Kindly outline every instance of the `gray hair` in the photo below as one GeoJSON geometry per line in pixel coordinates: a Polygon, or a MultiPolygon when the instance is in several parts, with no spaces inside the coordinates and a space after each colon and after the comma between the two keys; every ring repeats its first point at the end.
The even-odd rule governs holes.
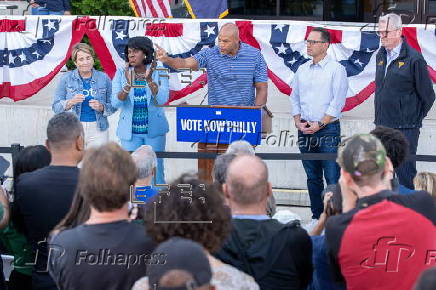
{"type": "Polygon", "coordinates": [[[264,161],[256,156],[244,155],[237,157],[232,161],[227,170],[226,183],[229,191],[233,197],[233,201],[241,205],[251,205],[260,202],[265,197],[268,184],[268,169],[264,161]]]}
{"type": "Polygon", "coordinates": [[[214,164],[213,171],[213,176],[214,182],[217,182],[222,185],[226,182],[227,169],[232,160],[235,159],[237,155],[232,153],[226,153],[216,157],[214,164]]]}
{"type": "Polygon", "coordinates": [[[65,146],[70,146],[79,136],[83,136],[84,133],[82,124],[74,113],[68,112],[63,112],[53,116],[48,122],[47,131],[47,139],[50,144],[51,145],[58,148],[65,146]]]}
{"type": "Polygon", "coordinates": [[[390,13],[379,17],[379,23],[386,23],[395,29],[398,29],[402,27],[402,21],[401,16],[398,15],[394,13],[390,13]]]}
{"type": "Polygon", "coordinates": [[[255,155],[255,152],[251,144],[244,140],[237,140],[239,141],[235,141],[230,144],[226,152],[226,153],[230,153],[238,155],[255,155]]]}
{"type": "Polygon", "coordinates": [[[131,154],[132,158],[134,161],[138,169],[138,179],[143,179],[148,177],[153,174],[153,169],[156,168],[157,164],[157,158],[155,153],[150,145],[142,145],[131,154]]]}

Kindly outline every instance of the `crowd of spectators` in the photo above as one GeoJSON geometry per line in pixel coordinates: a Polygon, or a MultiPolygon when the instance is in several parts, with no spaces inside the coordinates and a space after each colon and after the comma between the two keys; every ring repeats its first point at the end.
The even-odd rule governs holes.
{"type": "MultiPolygon", "coordinates": [[[[152,180],[156,173],[157,159],[151,146],[145,145],[131,153],[112,142],[85,150],[83,126],[74,113],[64,112],[54,116],[47,125],[47,144],[25,147],[14,162],[14,184],[9,192],[0,187],[0,236],[4,251],[14,256],[14,267],[7,284],[8,289],[302,289],[435,289],[436,212],[435,208],[436,174],[421,171],[414,179],[415,189],[404,191],[395,174],[395,170],[406,158],[407,142],[398,130],[378,127],[369,134],[353,135],[340,146],[337,159],[342,172],[338,184],[328,186],[323,193],[324,209],[315,227],[307,231],[298,219],[280,220],[274,218],[276,208],[267,164],[256,156],[253,147],[245,142],[237,142],[215,160],[212,185],[205,183],[192,173],[185,173],[160,191],[153,187],[152,180]]],[[[4,277],[0,289],[5,289],[4,277]]]]}

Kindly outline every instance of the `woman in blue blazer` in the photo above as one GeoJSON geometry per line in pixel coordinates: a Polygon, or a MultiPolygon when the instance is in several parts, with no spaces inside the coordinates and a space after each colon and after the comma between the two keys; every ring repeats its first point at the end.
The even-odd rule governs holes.
{"type": "MultiPolygon", "coordinates": [[[[122,147],[126,150],[132,152],[142,145],[151,145],[154,151],[165,151],[166,138],[166,134],[169,130],[168,123],[162,105],[166,103],[169,97],[169,86],[168,77],[159,76],[160,72],[156,69],[156,63],[153,59],[154,51],[153,44],[149,38],[143,36],[130,38],[125,50],[126,68],[118,69],[112,83],[112,105],[116,108],[121,110],[117,131],[117,135],[120,139],[122,147]]],[[[156,184],[165,184],[163,161],[160,157],[158,160],[156,176],[156,184]]]]}

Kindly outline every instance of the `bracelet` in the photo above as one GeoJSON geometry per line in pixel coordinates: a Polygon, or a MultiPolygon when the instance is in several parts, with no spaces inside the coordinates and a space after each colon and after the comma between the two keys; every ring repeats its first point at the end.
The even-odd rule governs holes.
{"type": "Polygon", "coordinates": [[[124,93],[129,94],[130,90],[130,86],[129,85],[129,90],[125,90],[125,89],[123,86],[122,90],[124,93]]]}

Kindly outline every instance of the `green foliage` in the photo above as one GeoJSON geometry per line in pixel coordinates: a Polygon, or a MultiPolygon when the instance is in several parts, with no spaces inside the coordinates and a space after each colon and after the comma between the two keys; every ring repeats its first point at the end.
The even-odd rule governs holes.
{"type": "MultiPolygon", "coordinates": [[[[83,15],[96,16],[100,15],[123,16],[134,16],[134,13],[129,4],[128,0],[73,0],[72,3],[72,15],[83,15]]],[[[101,65],[100,60],[96,55],[95,60],[94,68],[98,70],[103,70],[101,65]]],[[[69,70],[74,70],[76,67],[72,59],[68,60],[66,65],[69,70]]],[[[85,35],[81,42],[87,43],[92,46],[89,42],[89,38],[85,35]]]]}
{"type": "Polygon", "coordinates": [[[72,15],[85,15],[96,16],[100,15],[123,16],[134,16],[134,13],[129,4],[128,0],[76,0],[72,2],[72,15]]]}

